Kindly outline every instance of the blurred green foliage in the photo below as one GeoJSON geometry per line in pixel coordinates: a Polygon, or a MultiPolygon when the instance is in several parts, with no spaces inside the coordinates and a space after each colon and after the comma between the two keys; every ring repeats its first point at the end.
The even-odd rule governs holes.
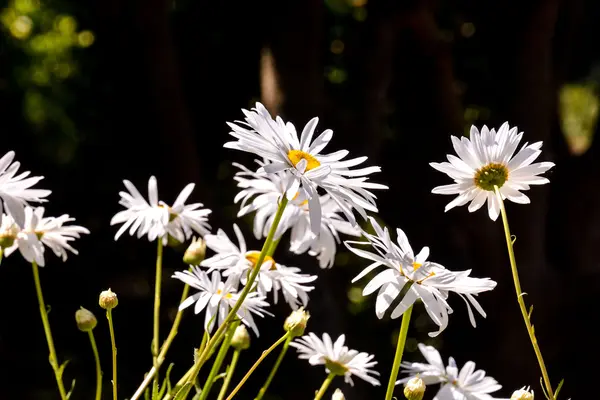
{"type": "Polygon", "coordinates": [[[591,144],[595,128],[597,122],[600,105],[597,92],[597,85],[594,81],[589,83],[569,84],[563,85],[559,93],[559,110],[561,117],[561,124],[572,153],[581,154],[585,152],[591,144]]]}

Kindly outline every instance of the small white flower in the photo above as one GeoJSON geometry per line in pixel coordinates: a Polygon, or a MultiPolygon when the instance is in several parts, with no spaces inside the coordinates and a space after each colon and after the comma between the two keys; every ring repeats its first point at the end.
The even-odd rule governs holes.
{"type": "Polygon", "coordinates": [[[13,162],[15,151],[8,151],[0,160],[0,218],[2,218],[3,206],[7,215],[11,215],[18,225],[22,227],[25,222],[24,208],[30,202],[46,202],[44,198],[51,194],[51,190],[32,189],[30,188],[44,177],[28,177],[31,172],[27,171],[15,176],[20,166],[19,162],[13,162]]]}
{"type": "Polygon", "coordinates": [[[499,399],[493,397],[489,394],[497,391],[502,388],[495,379],[485,375],[485,371],[481,370],[475,370],[475,363],[471,361],[467,362],[459,372],[455,361],[451,356],[449,359],[449,365],[445,367],[438,351],[434,347],[418,344],[419,349],[428,363],[418,363],[402,362],[403,373],[408,373],[409,377],[397,381],[396,385],[405,383],[415,376],[419,376],[426,385],[439,384],[443,384],[433,400],[490,400],[499,399]]]}
{"type": "MultiPolygon", "coordinates": [[[[338,204],[328,195],[319,196],[322,213],[320,233],[315,236],[311,229],[310,222],[310,213],[307,200],[298,194],[288,204],[283,214],[275,234],[276,239],[280,238],[286,231],[291,229],[291,238],[290,251],[296,254],[302,254],[308,251],[311,256],[318,257],[320,268],[330,268],[334,263],[337,244],[340,243],[339,232],[352,236],[360,236],[360,229],[345,220],[341,216],[342,211],[338,204]]],[[[278,201],[285,193],[287,182],[292,176],[281,171],[266,175],[254,172],[241,165],[233,163],[242,170],[237,173],[235,178],[241,190],[235,198],[236,203],[241,200],[241,207],[237,217],[256,212],[254,220],[254,234],[257,239],[267,236],[275,217],[278,207],[278,201]]],[[[262,167],[265,163],[257,160],[258,164],[262,167]]]]}
{"type": "Polygon", "coordinates": [[[322,188],[336,201],[350,222],[355,225],[356,221],[352,211],[354,209],[366,218],[366,210],[377,212],[375,196],[366,189],[386,189],[386,186],[367,182],[368,175],[380,171],[380,167],[370,167],[359,169],[349,169],[365,162],[368,157],[361,157],[343,161],[349,151],[343,150],[328,154],[322,154],[334,133],[328,129],[322,132],[317,138],[313,140],[318,118],[311,119],[304,128],[299,139],[295,126],[289,122],[285,123],[279,116],[274,121],[262,103],[256,103],[256,108],[251,111],[242,110],[245,115],[245,122],[228,123],[232,130],[230,134],[238,140],[226,143],[225,147],[253,153],[270,161],[258,171],[270,174],[285,171],[294,177],[285,188],[287,198],[292,199],[299,193],[307,199],[310,212],[311,229],[315,235],[319,233],[321,226],[321,210],[317,188],[322,188]]]}
{"type": "Polygon", "coordinates": [[[1,214],[0,229],[0,253],[5,248],[9,248],[13,246],[18,234],[20,231],[20,227],[16,223],[11,215],[1,214]]]}
{"type": "Polygon", "coordinates": [[[358,377],[375,386],[380,384],[378,380],[371,375],[379,376],[379,373],[371,369],[378,363],[373,360],[374,356],[364,352],[359,352],[355,350],[351,350],[344,345],[345,335],[341,335],[333,344],[331,337],[326,333],[323,334],[323,340],[313,333],[301,337],[290,343],[291,346],[295,347],[298,351],[300,359],[307,359],[311,365],[325,365],[327,373],[333,373],[337,375],[344,375],[346,383],[353,385],[352,375],[358,377]]]}
{"type": "Polygon", "coordinates": [[[194,231],[202,236],[209,234],[210,227],[207,222],[207,217],[211,210],[205,209],[199,209],[204,205],[197,203],[186,205],[185,202],[196,185],[190,183],[179,194],[173,206],[169,206],[165,202],[159,201],[156,178],[151,176],[148,183],[148,193],[149,201],[147,201],[129,180],[122,181],[129,192],[120,192],[121,199],[118,203],[126,208],[115,215],[111,220],[111,225],[123,224],[114,236],[116,241],[128,228],[130,236],[136,234],[139,239],[146,234],[151,242],[160,237],[166,243],[168,234],[177,240],[183,242],[191,237],[194,231]]]}
{"type": "Polygon", "coordinates": [[[496,220],[500,212],[500,204],[494,192],[494,186],[498,187],[502,198],[521,204],[528,204],[531,200],[520,190],[529,190],[530,185],[540,185],[550,182],[546,178],[538,176],[553,167],[554,163],[550,162],[532,163],[541,153],[542,141],[531,144],[524,144],[519,151],[515,153],[524,133],[518,133],[516,126],[511,129],[506,121],[497,132],[484,125],[480,133],[475,126],[471,127],[470,138],[463,137],[459,138],[451,136],[452,143],[458,156],[446,155],[449,162],[435,163],[429,163],[432,167],[447,174],[456,183],[433,188],[432,193],[449,195],[456,194],[459,195],[446,206],[445,211],[469,203],[468,210],[474,212],[483,206],[487,201],[489,218],[496,220]]]}
{"type": "Polygon", "coordinates": [[[45,265],[44,253],[45,251],[44,245],[48,247],[53,251],[55,255],[66,261],[68,255],[67,250],[75,254],[79,252],[68,243],[80,237],[80,234],[90,234],[86,228],[75,225],[64,225],[65,223],[75,221],[66,214],[59,217],[44,217],[44,207],[38,207],[34,209],[27,206],[24,210],[25,216],[24,227],[18,232],[15,243],[4,251],[7,256],[11,254],[18,248],[25,259],[29,262],[36,262],[40,267],[45,265]]]}
{"type": "Polygon", "coordinates": [[[525,386],[520,389],[513,392],[511,396],[510,400],[534,400],[534,394],[533,390],[531,390],[529,386],[525,387],[525,386]]]}
{"type": "Polygon", "coordinates": [[[387,268],[378,274],[363,288],[363,296],[369,295],[379,289],[376,302],[376,315],[381,318],[408,283],[410,287],[400,302],[391,313],[391,319],[399,318],[417,299],[421,299],[429,316],[440,329],[436,332],[430,332],[430,336],[436,336],[446,328],[448,323],[448,315],[453,311],[446,301],[451,291],[457,293],[465,300],[472,325],[476,326],[471,304],[484,318],[486,314],[474,296],[478,293],[491,290],[496,286],[496,282],[488,278],[482,279],[468,277],[470,270],[455,272],[450,271],[441,265],[427,260],[429,253],[429,248],[425,247],[415,256],[406,236],[402,230],[397,229],[397,245],[392,241],[387,227],[382,229],[373,217],[369,219],[376,235],[362,232],[368,242],[346,241],[346,246],[357,255],[374,262],[354,278],[352,282],[359,280],[380,266],[387,268]],[[350,244],[370,244],[376,253],[356,248],[350,244]]]}
{"type": "MultiPolygon", "coordinates": [[[[246,243],[241,231],[235,223],[233,227],[238,241],[239,247],[232,242],[224,231],[219,229],[216,235],[210,234],[205,237],[207,247],[216,252],[216,255],[202,261],[200,265],[209,268],[209,273],[213,270],[223,270],[223,276],[234,279],[236,283],[246,284],[248,275],[254,269],[260,253],[259,251],[247,250],[246,243]]],[[[295,310],[301,304],[306,306],[308,299],[307,292],[313,290],[314,286],[306,286],[306,284],[314,281],[318,277],[300,273],[300,268],[290,267],[277,263],[271,256],[266,256],[262,264],[256,280],[257,290],[260,295],[266,296],[268,292],[273,292],[275,305],[278,300],[278,292],[281,291],[286,302],[295,310]]]]}
{"type": "Polygon", "coordinates": [[[345,400],[345,397],[342,391],[339,388],[335,390],[332,396],[331,400],[345,400]]]}
{"type": "MultiPolygon", "coordinates": [[[[194,309],[194,313],[198,314],[206,309],[204,328],[209,332],[213,330],[216,321],[220,326],[227,316],[230,310],[236,303],[239,298],[234,280],[231,277],[224,282],[221,281],[221,277],[218,271],[214,271],[210,279],[207,273],[202,270],[198,267],[193,267],[192,272],[186,271],[181,272],[177,271],[172,277],[178,279],[199,291],[186,299],[179,305],[179,310],[183,310],[195,303],[194,309]]],[[[273,315],[263,309],[269,305],[265,300],[265,297],[255,292],[249,292],[237,313],[238,317],[259,336],[258,329],[252,315],[255,314],[261,317],[265,315],[273,315]]]]}

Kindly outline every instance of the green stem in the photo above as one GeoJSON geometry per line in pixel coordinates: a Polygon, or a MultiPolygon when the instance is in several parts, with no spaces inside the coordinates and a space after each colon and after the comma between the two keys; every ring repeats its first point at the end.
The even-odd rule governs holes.
{"type": "MultiPolygon", "coordinates": [[[[178,310],[169,334],[162,346],[158,358],[158,365],[159,369],[164,362],[168,351],[178,332],[178,328],[181,322],[184,310],[178,310]]],[[[143,393],[146,388],[152,380],[157,370],[154,366],[146,375],[144,380],[132,397],[131,400],[137,400],[143,393]]],[[[189,289],[189,285],[185,284],[183,289],[181,298],[179,304],[180,304],[188,297],[189,289]]]]}
{"type": "Polygon", "coordinates": [[[502,197],[497,186],[495,188],[496,196],[499,201],[507,246],[513,279],[517,297],[518,304],[526,326],[527,331],[535,353],[542,375],[546,392],[551,400],[556,398],[554,394],[550,380],[539,345],[536,338],[534,329],[531,323],[530,316],[527,310],[524,300],[524,294],[521,288],[517,267],[512,238],[509,227],[507,215],[502,197]]]}
{"type": "Polygon", "coordinates": [[[155,281],[154,311],[153,328],[153,337],[152,346],[153,366],[155,370],[153,385],[153,393],[155,397],[158,391],[159,379],[159,366],[158,362],[159,350],[159,336],[160,314],[161,283],[162,281],[162,269],[163,247],[162,238],[158,237],[157,242],[156,272],[155,281]]]}
{"type": "Polygon", "coordinates": [[[267,356],[277,347],[283,342],[287,340],[292,334],[288,331],[270,347],[266,350],[265,350],[254,364],[227,398],[226,400],[231,400],[234,396],[241,388],[245,382],[249,379],[250,376],[254,371],[267,356]]]}
{"type": "MultiPolygon", "coordinates": [[[[257,260],[256,264],[249,277],[247,282],[238,299],[230,311],[224,322],[220,325],[215,334],[209,341],[204,350],[196,362],[191,368],[191,372],[188,382],[194,382],[204,362],[206,361],[211,350],[221,338],[225,332],[226,328],[237,314],[249,292],[251,291],[254,283],[260,271],[260,268],[272,244],[275,233],[289,199],[284,196],[281,200],[272,225],[257,260]]],[[[172,398],[169,394],[163,400],[168,400],[172,398]]],[[[187,395],[182,395],[182,399],[186,399],[187,395]]]]}
{"type": "Polygon", "coordinates": [[[96,370],[96,391],[95,400],[101,400],[102,386],[102,374],[100,360],[98,350],[92,329],[88,333],[92,350],[94,355],[96,370]]]}
{"type": "Polygon", "coordinates": [[[43,296],[39,274],[38,265],[34,262],[32,262],[32,267],[36,292],[40,310],[40,313],[44,329],[49,351],[49,362],[54,372],[57,384],[60,394],[62,400],[67,400],[67,394],[62,379],[62,372],[58,363],[56,351],[55,349],[46,307],[43,296]]]}
{"type": "Polygon", "coordinates": [[[233,354],[231,362],[227,370],[227,374],[224,381],[223,385],[219,393],[217,400],[223,400],[225,397],[228,388],[230,384],[236,367],[238,362],[241,350],[236,349],[233,354]]]}
{"type": "Polygon", "coordinates": [[[316,394],[314,400],[319,400],[323,397],[326,392],[332,381],[336,375],[334,373],[330,373],[324,381],[320,389],[319,390],[316,394]]]}
{"type": "Polygon", "coordinates": [[[405,311],[402,317],[402,321],[396,348],[395,356],[387,388],[385,400],[391,400],[393,395],[398,374],[400,367],[404,349],[411,316],[414,304],[405,311]]]}
{"type": "Polygon", "coordinates": [[[266,393],[273,379],[276,374],[279,367],[289,347],[290,342],[294,339],[290,334],[284,343],[280,353],[268,377],[255,399],[256,400],[261,400],[266,393]]]}
{"type": "Polygon", "coordinates": [[[107,313],[106,313],[109,326],[110,336],[111,340],[112,360],[112,380],[113,396],[113,400],[117,400],[117,350],[114,331],[112,313],[112,309],[107,309],[107,313]]]}
{"type": "Polygon", "coordinates": [[[205,384],[202,389],[201,395],[199,400],[206,400],[209,394],[216,377],[219,372],[226,355],[230,347],[231,342],[234,333],[236,329],[239,324],[239,320],[231,324],[225,337],[222,343],[219,351],[212,366],[211,370],[205,384]]]}
{"type": "Polygon", "coordinates": [[[280,237],[277,239],[273,240],[273,241],[267,253],[267,256],[271,256],[272,257],[275,251],[278,246],[279,242],[281,241],[281,237],[280,237]]]}

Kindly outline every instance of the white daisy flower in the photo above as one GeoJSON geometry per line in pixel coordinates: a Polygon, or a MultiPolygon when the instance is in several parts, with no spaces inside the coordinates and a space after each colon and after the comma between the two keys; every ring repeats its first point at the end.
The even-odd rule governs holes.
{"type": "Polygon", "coordinates": [[[251,111],[243,110],[246,122],[228,123],[232,130],[230,134],[238,140],[226,143],[225,147],[253,153],[265,158],[270,162],[258,171],[271,174],[281,171],[289,172],[294,177],[285,188],[287,199],[293,199],[299,191],[307,200],[310,213],[311,230],[317,235],[321,227],[321,209],[317,187],[322,188],[336,201],[350,222],[355,226],[356,222],[352,209],[356,210],[366,219],[366,210],[377,212],[375,197],[368,189],[386,189],[386,186],[368,182],[368,175],[380,171],[380,167],[368,167],[360,169],[349,169],[365,162],[368,157],[361,157],[343,161],[349,151],[343,150],[328,154],[321,153],[334,135],[330,128],[322,132],[317,138],[313,140],[318,118],[313,118],[307,123],[299,137],[293,124],[284,122],[279,116],[274,121],[262,103],[256,103],[256,108],[251,111]]]}
{"type": "Polygon", "coordinates": [[[298,350],[300,359],[306,359],[312,365],[325,365],[327,373],[333,373],[337,375],[344,375],[346,383],[353,385],[352,376],[355,376],[375,386],[380,384],[378,380],[373,375],[377,376],[380,374],[372,369],[377,363],[374,359],[374,355],[350,349],[344,345],[345,339],[345,335],[341,335],[333,344],[331,337],[324,332],[322,341],[314,332],[297,339],[289,344],[298,350]]]}
{"type": "Polygon", "coordinates": [[[75,254],[79,252],[68,243],[80,237],[80,234],[89,234],[88,230],[82,226],[72,225],[65,226],[64,224],[76,220],[65,214],[59,217],[44,217],[44,207],[38,207],[34,209],[27,206],[24,210],[25,216],[24,227],[18,233],[15,241],[11,247],[5,249],[5,255],[9,256],[18,248],[25,259],[29,262],[36,262],[40,267],[45,265],[44,253],[45,251],[44,245],[51,249],[55,255],[66,262],[68,254],[67,250],[75,254]]]}
{"type": "Polygon", "coordinates": [[[3,214],[2,213],[0,223],[0,257],[3,249],[12,247],[20,231],[20,228],[11,215],[3,214]]]}
{"type": "Polygon", "coordinates": [[[450,356],[449,363],[445,368],[439,353],[434,347],[425,345],[421,343],[417,346],[425,358],[428,363],[418,363],[402,362],[403,372],[409,374],[409,376],[396,382],[396,385],[405,383],[416,376],[422,379],[426,385],[438,384],[442,385],[440,389],[435,396],[433,400],[501,400],[492,396],[488,393],[496,392],[502,388],[494,378],[485,375],[485,371],[481,370],[475,370],[475,362],[469,361],[463,366],[459,372],[455,360],[450,356]]]}
{"type": "Polygon", "coordinates": [[[446,155],[449,162],[435,163],[429,163],[432,167],[447,174],[456,183],[433,188],[432,193],[449,195],[456,194],[459,195],[446,206],[445,211],[469,203],[468,210],[474,212],[483,206],[487,201],[489,217],[493,220],[497,220],[500,210],[500,205],[494,191],[494,186],[498,187],[502,198],[521,204],[528,204],[531,200],[520,190],[529,190],[530,185],[539,185],[549,183],[548,179],[538,176],[553,167],[555,163],[549,162],[532,163],[541,153],[542,141],[531,144],[526,143],[515,153],[524,133],[518,133],[516,126],[511,129],[506,121],[497,132],[484,126],[480,132],[475,126],[471,127],[470,138],[451,136],[453,146],[458,156],[446,155]]]}
{"type": "Polygon", "coordinates": [[[24,207],[31,202],[46,202],[44,198],[51,194],[51,190],[32,189],[30,188],[44,177],[28,177],[31,173],[27,171],[15,176],[20,166],[20,162],[13,162],[15,151],[8,151],[0,160],[0,219],[3,215],[3,206],[7,214],[12,216],[19,226],[23,226],[25,220],[24,207]]]}
{"type": "Polygon", "coordinates": [[[451,291],[458,294],[465,300],[472,325],[476,326],[475,319],[470,304],[485,318],[485,312],[475,298],[476,293],[492,290],[497,284],[488,278],[482,279],[468,277],[471,270],[455,272],[450,271],[441,265],[427,260],[429,253],[429,248],[425,247],[415,256],[406,236],[402,230],[397,229],[397,245],[392,242],[387,228],[381,228],[374,218],[369,218],[376,235],[362,232],[368,242],[345,241],[346,246],[357,255],[374,262],[351,281],[355,282],[382,265],[387,268],[378,274],[363,288],[363,296],[371,294],[379,289],[376,302],[376,315],[381,319],[406,285],[411,285],[398,305],[392,310],[391,319],[399,318],[417,299],[421,299],[428,314],[435,324],[439,326],[439,331],[430,333],[430,337],[436,336],[446,328],[448,323],[448,315],[453,311],[446,301],[451,291]],[[376,253],[356,248],[350,244],[370,244],[376,253]]]}
{"type": "Polygon", "coordinates": [[[510,400],[534,400],[534,391],[529,387],[531,386],[525,386],[513,392],[511,396],[510,400]]]}
{"type": "MultiPolygon", "coordinates": [[[[335,260],[336,248],[340,241],[339,232],[353,236],[360,236],[361,230],[343,219],[340,214],[342,210],[329,195],[320,196],[320,202],[322,211],[321,228],[320,232],[316,237],[311,230],[308,200],[301,198],[300,193],[287,204],[275,234],[275,239],[280,238],[287,230],[291,228],[291,241],[290,250],[296,254],[302,254],[308,251],[310,255],[318,258],[321,268],[330,268],[335,260]]],[[[267,236],[278,208],[278,201],[284,193],[291,175],[281,172],[265,175],[254,172],[241,165],[233,163],[242,170],[236,174],[235,178],[241,190],[235,198],[236,203],[241,200],[241,206],[238,217],[248,214],[255,211],[254,226],[254,234],[257,239],[267,236]]],[[[262,167],[265,163],[257,160],[258,164],[262,167]]]]}
{"type": "Polygon", "coordinates": [[[111,225],[123,224],[114,236],[116,241],[128,228],[130,236],[136,234],[139,239],[146,234],[151,242],[160,237],[165,244],[169,235],[181,242],[190,238],[194,231],[202,236],[209,234],[210,227],[207,222],[207,217],[212,211],[208,209],[199,209],[204,205],[197,203],[186,205],[185,202],[193,190],[195,185],[191,183],[186,186],[178,196],[174,204],[170,206],[158,198],[157,181],[155,177],[151,176],[148,183],[148,192],[149,202],[145,199],[131,182],[127,180],[122,181],[129,192],[120,192],[121,199],[119,203],[127,209],[118,212],[111,220],[111,225]]]}
{"type": "MultiPolygon", "coordinates": [[[[254,269],[260,253],[259,251],[247,250],[246,243],[241,231],[235,223],[234,229],[239,245],[234,244],[223,230],[219,229],[216,235],[209,234],[205,236],[206,246],[217,253],[213,257],[203,260],[200,265],[209,268],[208,272],[215,270],[223,270],[223,276],[233,279],[236,285],[240,283],[245,285],[250,272],[254,269]]],[[[263,262],[256,280],[256,289],[260,295],[266,296],[269,291],[273,293],[275,305],[278,300],[278,292],[281,291],[285,300],[294,310],[300,305],[306,306],[308,299],[307,293],[315,288],[306,284],[314,281],[318,277],[300,273],[300,268],[290,267],[277,263],[272,257],[266,256],[263,262]]]]}
{"type": "MultiPolygon", "coordinates": [[[[181,272],[177,271],[172,277],[178,279],[199,291],[186,299],[179,305],[179,310],[183,310],[195,303],[194,309],[194,313],[198,314],[206,309],[204,326],[210,333],[213,329],[217,321],[219,326],[224,322],[230,310],[236,303],[239,298],[236,285],[232,277],[228,278],[225,282],[221,282],[221,277],[218,271],[214,271],[210,279],[207,273],[198,267],[193,267],[192,272],[188,271],[181,272]]],[[[255,292],[249,292],[237,313],[242,322],[253,330],[258,338],[259,334],[258,329],[252,314],[255,314],[261,317],[272,314],[263,309],[269,305],[265,300],[265,297],[255,292]]]]}

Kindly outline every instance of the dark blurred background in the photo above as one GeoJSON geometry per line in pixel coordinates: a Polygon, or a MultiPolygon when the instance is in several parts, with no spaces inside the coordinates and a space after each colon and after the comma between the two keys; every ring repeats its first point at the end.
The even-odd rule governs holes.
{"type": "MultiPolygon", "coordinates": [[[[597,249],[600,242],[600,143],[594,139],[598,109],[600,3],[592,0],[498,1],[426,1],[308,0],[247,2],[176,0],[117,1],[15,0],[2,2],[0,56],[0,155],[12,149],[25,169],[46,177],[39,186],[54,191],[46,205],[50,215],[70,214],[93,233],[75,243],[81,254],[63,263],[50,254],[41,275],[60,361],[70,359],[64,382],[77,381],[73,399],[92,399],[94,387],[94,365],[87,337],[76,329],[73,312],[81,305],[95,312],[99,320],[96,333],[105,375],[105,399],[110,397],[110,346],[105,316],[97,305],[98,292],[111,286],[121,299],[115,314],[121,397],[130,397],[151,365],[150,351],[155,247],[146,241],[125,237],[114,243],[110,219],[121,207],[117,204],[123,178],[133,181],[144,193],[149,175],[157,175],[161,199],[171,202],[187,182],[197,183],[191,199],[212,208],[211,225],[231,233],[236,211],[233,160],[251,166],[252,156],[221,147],[228,138],[226,121],[242,118],[241,110],[260,100],[273,112],[301,126],[315,115],[320,117],[319,131],[331,127],[335,133],[331,149],[346,148],[384,169],[374,180],[391,186],[379,195],[380,215],[386,224],[406,230],[415,248],[430,245],[433,259],[454,270],[473,269],[473,276],[495,278],[498,288],[479,297],[489,316],[472,329],[460,298],[449,299],[455,310],[447,330],[433,341],[426,334],[433,329],[421,306],[417,307],[405,355],[407,361],[421,360],[415,345],[420,341],[437,346],[444,359],[454,355],[460,366],[470,359],[505,386],[497,395],[507,397],[522,385],[532,385],[540,397],[539,371],[516,303],[501,224],[490,221],[485,210],[470,215],[464,207],[443,213],[449,197],[431,195],[432,188],[449,180],[428,166],[429,161],[441,161],[451,149],[449,135],[466,133],[471,123],[497,127],[506,120],[522,129],[528,142],[544,140],[543,159],[557,163],[548,175],[551,184],[528,191],[532,205],[507,206],[527,303],[535,305],[533,319],[554,386],[564,377],[563,399],[596,397],[599,349],[595,345],[600,273],[597,249]]],[[[311,332],[346,333],[350,347],[376,354],[383,387],[373,388],[358,379],[352,389],[337,378],[332,387],[342,387],[348,399],[383,398],[400,320],[376,319],[373,297],[363,298],[350,281],[367,263],[341,249],[334,269],[320,271],[313,257],[293,257],[281,246],[276,255],[283,262],[320,275],[309,304],[311,332]]],[[[16,255],[4,260],[0,268],[0,399],[58,399],[36,302],[30,267],[16,255]]],[[[308,399],[320,385],[325,371],[299,361],[291,350],[267,399],[308,399]]],[[[169,357],[176,380],[192,363],[192,348],[200,343],[202,318],[187,313],[169,357]]],[[[162,333],[166,338],[180,294],[181,284],[167,277],[183,268],[181,248],[166,251],[162,333]]],[[[290,310],[282,304],[274,310],[276,317],[260,321],[261,336],[244,354],[234,382],[282,332],[281,323],[290,310]]],[[[238,397],[252,399],[274,360],[267,360],[238,397]]],[[[239,222],[250,239],[250,219],[239,222]]]]}

